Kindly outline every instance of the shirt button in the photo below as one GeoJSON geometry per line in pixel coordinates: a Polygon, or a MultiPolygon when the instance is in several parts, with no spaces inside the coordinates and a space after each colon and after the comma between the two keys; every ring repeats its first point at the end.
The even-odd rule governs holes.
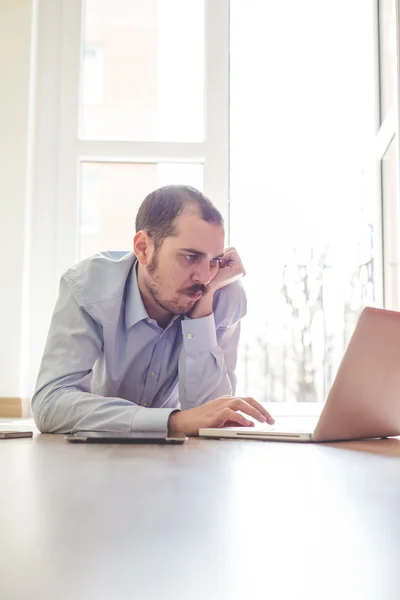
{"type": "Polygon", "coordinates": [[[193,338],[193,334],[192,333],[188,333],[187,336],[188,339],[192,339],[193,338]]]}
{"type": "Polygon", "coordinates": [[[156,377],[157,373],[153,371],[154,372],[150,372],[150,376],[152,377],[156,377]]]}
{"type": "Polygon", "coordinates": [[[142,404],[144,405],[142,406],[147,407],[148,405],[148,403],[146,402],[142,404]]]}

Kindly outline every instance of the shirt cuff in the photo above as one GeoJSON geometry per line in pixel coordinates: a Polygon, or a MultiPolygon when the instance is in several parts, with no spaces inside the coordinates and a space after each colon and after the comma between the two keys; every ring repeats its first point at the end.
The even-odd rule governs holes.
{"type": "Polygon", "coordinates": [[[211,351],[217,347],[216,329],[214,315],[212,314],[208,316],[196,319],[191,319],[186,316],[182,322],[183,343],[186,353],[191,354],[196,354],[205,351],[211,351]]]}
{"type": "Polygon", "coordinates": [[[177,408],[151,408],[139,407],[134,416],[132,424],[132,432],[153,432],[168,433],[168,421],[169,417],[172,412],[177,412],[177,408]]]}

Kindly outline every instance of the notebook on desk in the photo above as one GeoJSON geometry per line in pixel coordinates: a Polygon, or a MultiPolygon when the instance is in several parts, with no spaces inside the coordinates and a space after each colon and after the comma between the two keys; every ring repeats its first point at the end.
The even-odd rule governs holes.
{"type": "Polygon", "coordinates": [[[343,358],[321,414],[314,428],[291,427],[289,421],[283,429],[278,422],[273,426],[206,428],[198,430],[201,437],[273,440],[297,442],[321,442],[400,436],[400,312],[391,311],[367,307],[363,310],[343,358]]]}

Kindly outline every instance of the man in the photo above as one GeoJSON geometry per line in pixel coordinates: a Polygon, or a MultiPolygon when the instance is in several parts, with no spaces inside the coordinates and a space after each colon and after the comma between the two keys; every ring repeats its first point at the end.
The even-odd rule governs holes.
{"type": "Polygon", "coordinates": [[[32,404],[33,416],[41,432],[102,431],[128,433],[135,431],[162,431],[196,436],[199,428],[231,424],[252,425],[247,415],[261,422],[274,422],[268,412],[252,398],[234,398],[236,382],[234,371],[236,364],[241,319],[246,311],[245,294],[239,280],[245,273],[235,249],[224,250],[224,229],[221,215],[209,200],[196,189],[185,186],[167,186],[150,193],[140,207],[137,216],[133,253],[107,252],[84,260],[67,271],[61,279],[59,296],[52,319],[32,404]]]}

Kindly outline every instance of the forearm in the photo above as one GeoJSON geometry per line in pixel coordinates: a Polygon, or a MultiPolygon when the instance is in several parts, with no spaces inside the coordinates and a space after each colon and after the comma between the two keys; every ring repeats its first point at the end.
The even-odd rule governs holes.
{"type": "Polygon", "coordinates": [[[240,336],[241,320],[246,315],[246,297],[242,285],[238,281],[218,291],[209,291],[195,306],[189,318],[185,318],[182,324],[183,343],[179,363],[179,392],[181,407],[185,409],[194,407],[224,395],[236,395],[236,381],[235,372],[237,361],[240,336]]]}
{"type": "Polygon", "coordinates": [[[36,392],[32,400],[32,412],[38,429],[43,433],[67,433],[77,431],[103,431],[127,433],[134,431],[167,431],[169,414],[175,409],[141,407],[125,399],[114,397],[106,397],[82,391],[75,387],[69,387],[50,390],[43,389],[36,392]]]}
{"type": "Polygon", "coordinates": [[[227,364],[223,350],[218,344],[213,314],[202,319],[187,319],[182,323],[183,333],[183,344],[179,364],[179,398],[182,409],[189,409],[224,395],[234,395],[236,387],[236,379],[233,371],[227,364]]]}

